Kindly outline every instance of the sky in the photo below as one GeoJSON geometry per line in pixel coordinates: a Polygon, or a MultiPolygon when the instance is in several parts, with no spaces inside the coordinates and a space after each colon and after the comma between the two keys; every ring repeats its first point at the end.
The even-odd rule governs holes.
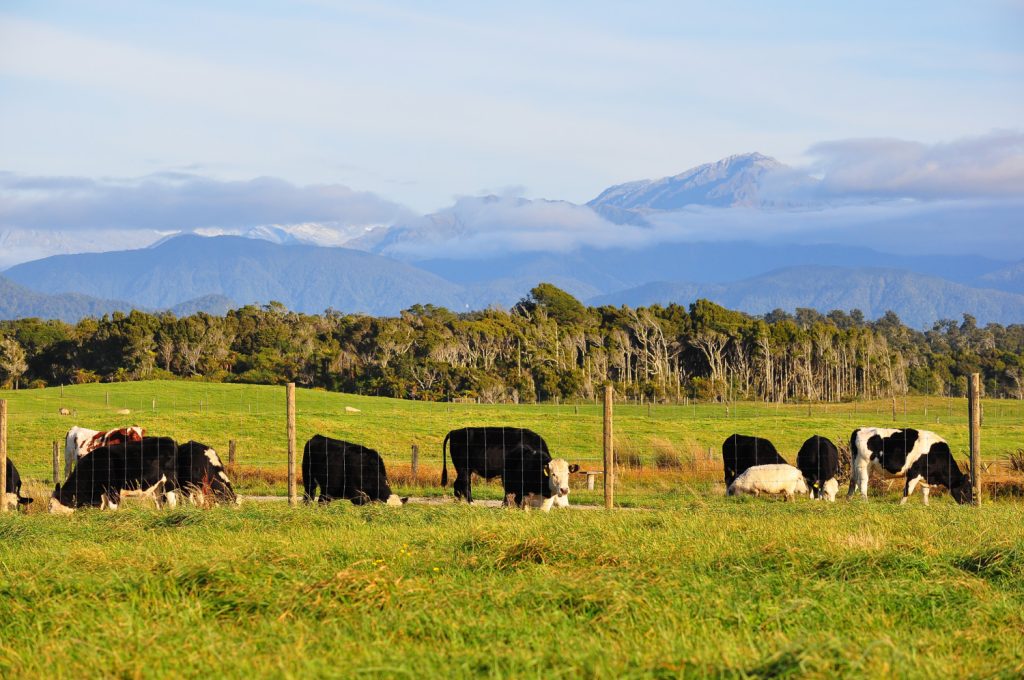
{"type": "Polygon", "coordinates": [[[1023,194],[1020,143],[992,178],[987,159],[1000,154],[999,141],[976,163],[958,164],[958,174],[936,178],[947,154],[1024,129],[1024,3],[1019,0],[843,3],[789,2],[372,2],[323,0],[302,2],[23,2],[0,2],[0,189],[17,184],[20,203],[0,207],[10,226],[33,222],[23,208],[25,195],[56,190],[72,198],[62,208],[70,221],[87,193],[119,202],[98,212],[117,223],[154,196],[138,187],[185,187],[159,204],[166,216],[188,200],[208,211],[212,222],[328,221],[339,210],[350,223],[385,223],[403,215],[433,212],[466,196],[510,192],[582,203],[618,182],[668,175],[736,153],[758,151],[795,166],[831,170],[838,182],[871,193],[884,183],[898,193],[943,185],[933,198],[954,198],[966,165],[973,179],[995,182],[1000,193],[1023,194]],[[896,166],[871,162],[879,148],[896,166]],[[234,200],[244,206],[228,215],[223,206],[234,200]],[[897,163],[913,164],[913,177],[897,163]]]}

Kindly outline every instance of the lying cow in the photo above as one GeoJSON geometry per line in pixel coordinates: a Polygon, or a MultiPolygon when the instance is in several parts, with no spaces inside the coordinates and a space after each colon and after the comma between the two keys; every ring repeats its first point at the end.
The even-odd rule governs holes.
{"type": "Polygon", "coordinates": [[[944,442],[933,443],[928,452],[915,459],[906,472],[907,479],[900,505],[905,504],[917,485],[921,486],[924,505],[928,505],[929,488],[936,485],[947,487],[956,503],[965,504],[973,503],[973,490],[971,478],[961,471],[953,457],[948,445],[944,442]]]}
{"type": "Polygon", "coordinates": [[[792,500],[796,493],[808,493],[808,488],[802,471],[795,467],[784,464],[769,464],[749,467],[741,474],[734,479],[727,489],[727,495],[732,496],[739,494],[750,494],[758,497],[761,493],[770,494],[783,494],[786,500],[792,500]]]}
{"type": "Polygon", "coordinates": [[[67,433],[65,439],[65,477],[69,476],[77,461],[100,447],[129,441],[137,442],[142,440],[145,435],[143,428],[134,426],[106,431],[97,431],[74,425],[67,433]]]}
{"type": "Polygon", "coordinates": [[[837,447],[827,438],[815,435],[805,441],[798,453],[796,467],[800,469],[803,474],[811,493],[812,498],[825,499],[834,502],[839,488],[837,478],[839,463],[839,453],[837,447]]]}
{"type": "Polygon", "coordinates": [[[21,496],[22,481],[17,469],[8,455],[6,463],[6,483],[2,500],[5,505],[7,510],[13,511],[22,505],[29,505],[34,499],[21,496]]]}
{"type": "Polygon", "coordinates": [[[222,503],[238,503],[239,499],[234,491],[221,460],[215,450],[200,442],[190,441],[178,446],[177,450],[175,487],[179,490],[197,505],[205,505],[207,495],[222,503]]]}
{"type": "Polygon", "coordinates": [[[377,501],[396,506],[404,504],[409,498],[400,498],[392,492],[387,480],[385,466],[379,454],[374,450],[361,445],[327,437],[317,434],[306,442],[303,450],[302,469],[305,503],[313,502],[319,486],[319,503],[326,503],[338,498],[347,498],[357,505],[377,501]]]}
{"type": "Polygon", "coordinates": [[[474,472],[485,479],[490,479],[504,475],[506,466],[506,454],[514,450],[522,452],[515,454],[525,456],[535,454],[544,458],[544,464],[552,460],[547,444],[540,435],[528,429],[513,427],[467,427],[448,432],[443,442],[443,465],[441,479],[442,487],[448,483],[447,454],[450,442],[451,458],[456,471],[456,478],[453,485],[455,498],[464,497],[468,503],[472,503],[471,476],[474,472]]]}
{"type": "Polygon", "coordinates": [[[739,434],[733,434],[723,442],[722,449],[725,483],[727,488],[731,485],[735,478],[749,468],[754,466],[770,464],[788,464],[779,454],[769,440],[763,438],[739,434]]]}
{"type": "Polygon", "coordinates": [[[50,513],[70,513],[80,507],[93,507],[117,509],[123,495],[141,495],[152,497],[159,507],[165,501],[171,508],[176,505],[174,482],[176,475],[176,443],[171,438],[145,437],[141,442],[123,442],[96,449],[80,460],[63,484],[57,484],[49,504],[50,513]]]}
{"type": "Polygon", "coordinates": [[[506,453],[506,469],[502,478],[506,504],[510,501],[516,506],[538,508],[545,512],[549,511],[554,506],[569,507],[569,475],[579,470],[579,465],[570,465],[563,459],[551,460],[548,456],[532,451],[525,447],[517,447],[506,453]]]}

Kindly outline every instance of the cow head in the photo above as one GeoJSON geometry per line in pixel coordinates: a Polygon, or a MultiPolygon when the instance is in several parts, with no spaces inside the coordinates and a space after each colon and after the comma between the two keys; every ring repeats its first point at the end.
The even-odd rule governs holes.
{"type": "Polygon", "coordinates": [[[407,503],[409,499],[408,497],[400,497],[396,494],[390,494],[386,501],[386,505],[399,507],[407,503]]]}
{"type": "Polygon", "coordinates": [[[958,504],[973,504],[973,485],[969,476],[964,476],[961,484],[950,489],[951,495],[958,504]]]}
{"type": "Polygon", "coordinates": [[[3,497],[3,501],[5,505],[5,509],[9,511],[13,511],[17,509],[19,505],[26,505],[32,502],[33,498],[25,498],[16,493],[4,493],[3,497]]]}
{"type": "Polygon", "coordinates": [[[569,485],[569,478],[570,474],[579,470],[579,465],[570,465],[563,459],[558,458],[548,462],[544,467],[544,472],[547,482],[547,486],[551,496],[563,497],[568,495],[570,490],[569,485]]]}
{"type": "Polygon", "coordinates": [[[65,504],[74,502],[69,498],[62,498],[62,491],[61,484],[57,483],[54,492],[49,501],[48,511],[52,514],[73,514],[74,508],[65,504]]]}

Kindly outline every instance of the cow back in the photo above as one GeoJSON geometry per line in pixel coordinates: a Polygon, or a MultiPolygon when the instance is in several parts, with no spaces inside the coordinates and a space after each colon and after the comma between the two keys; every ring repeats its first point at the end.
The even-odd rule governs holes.
{"type": "Polygon", "coordinates": [[[800,469],[804,476],[812,482],[823,482],[833,478],[837,475],[839,466],[839,453],[837,447],[828,439],[817,434],[805,441],[798,453],[796,467],[800,469]]]}

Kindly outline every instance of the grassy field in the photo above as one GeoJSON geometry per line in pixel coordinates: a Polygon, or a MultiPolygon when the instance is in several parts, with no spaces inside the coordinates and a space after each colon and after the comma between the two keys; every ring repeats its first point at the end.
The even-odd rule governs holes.
{"type": "MultiPolygon", "coordinates": [[[[1024,504],[1012,496],[971,509],[939,496],[930,507],[896,505],[895,490],[862,504],[723,498],[717,450],[727,434],[740,431],[769,437],[791,459],[804,438],[816,432],[843,443],[855,425],[892,423],[891,404],[782,405],[615,406],[616,449],[643,468],[623,470],[616,496],[627,509],[613,511],[578,509],[544,514],[451,504],[358,508],[343,502],[324,508],[289,509],[284,503],[245,503],[239,508],[156,510],[137,505],[116,513],[84,511],[69,517],[47,516],[51,442],[76,423],[99,428],[137,423],[180,440],[199,439],[226,453],[228,439],[236,439],[241,463],[232,472],[246,492],[282,493],[285,458],[284,389],[275,387],[155,381],[0,393],[10,401],[10,450],[37,501],[30,514],[0,514],[0,677],[351,677],[357,675],[431,677],[883,677],[1020,677],[1024,670],[1024,504]]],[[[519,406],[422,403],[299,390],[297,398],[299,444],[317,431],[378,447],[403,494],[436,495],[441,440],[449,429],[474,424],[517,424],[542,432],[557,455],[600,470],[601,412],[596,404],[519,406]],[[408,476],[409,448],[419,445],[422,473],[417,485],[408,476]]],[[[931,428],[946,436],[957,454],[966,450],[965,400],[911,399],[896,424],[931,428]]],[[[1019,402],[985,402],[984,458],[995,463],[1019,449],[1024,433],[1019,402]]],[[[599,501],[600,483],[594,492],[573,488],[573,504],[599,501]]],[[[477,485],[477,496],[498,498],[501,487],[477,485]]]]}
{"type": "Polygon", "coordinates": [[[1020,677],[1024,668],[1024,516],[1015,504],[990,504],[978,509],[943,503],[900,507],[887,503],[793,503],[710,497],[693,499],[670,511],[565,511],[545,514],[450,505],[356,508],[348,504],[292,510],[277,502],[208,510],[84,512],[71,517],[0,515],[0,674],[4,677],[358,677],[777,677],[1020,677]]]}
{"type": "MultiPolygon", "coordinates": [[[[215,447],[225,459],[229,440],[237,440],[239,466],[234,472],[240,488],[247,493],[283,494],[286,457],[284,387],[153,381],[0,392],[10,402],[9,451],[24,476],[50,482],[51,441],[61,440],[72,423],[99,429],[140,423],[150,432],[172,436],[181,441],[194,439],[215,447]],[[71,409],[73,416],[59,416],[60,408],[71,409]]],[[[842,404],[787,404],[739,403],[728,409],[721,404],[679,405],[615,405],[615,448],[626,459],[642,462],[643,470],[623,470],[618,498],[624,505],[672,504],[709,491],[720,477],[720,442],[736,431],[770,438],[791,463],[801,443],[812,434],[823,434],[842,446],[854,428],[863,425],[890,426],[893,422],[890,400],[842,404]],[[658,470],[657,460],[667,464],[658,470]]],[[[362,443],[381,451],[401,493],[437,494],[442,439],[449,430],[469,425],[502,424],[528,427],[543,434],[556,454],[587,469],[601,469],[602,408],[597,404],[515,405],[440,404],[304,390],[296,390],[298,446],[317,432],[362,443]],[[411,445],[419,446],[421,476],[414,486],[408,476],[411,445]]],[[[946,437],[958,457],[967,457],[966,399],[912,398],[898,401],[896,425],[933,429],[946,437]]],[[[1024,402],[986,400],[982,443],[984,459],[999,462],[1024,445],[1024,402]]],[[[480,498],[500,498],[500,486],[478,484],[480,498]]],[[[577,502],[598,501],[600,483],[596,492],[573,490],[577,502]]]]}

